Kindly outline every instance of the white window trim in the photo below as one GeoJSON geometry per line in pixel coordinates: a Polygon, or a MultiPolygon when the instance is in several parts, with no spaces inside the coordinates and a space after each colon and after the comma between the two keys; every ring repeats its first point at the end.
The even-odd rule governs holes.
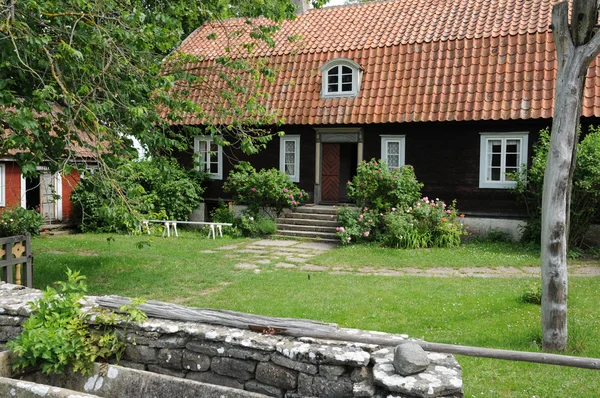
{"type": "Polygon", "coordinates": [[[362,78],[363,70],[358,63],[346,58],[339,58],[337,59],[331,60],[324,64],[320,69],[322,73],[322,81],[321,98],[333,98],[356,97],[359,91],[362,78]],[[328,73],[333,67],[345,66],[348,67],[352,70],[352,91],[346,92],[329,92],[328,87],[328,73]]]}
{"type": "MultiPolygon", "coordinates": [[[[209,176],[213,179],[218,180],[222,180],[223,176],[223,163],[222,146],[218,144],[217,148],[218,148],[216,155],[218,164],[218,173],[212,173],[208,172],[209,176]]],[[[200,142],[212,142],[215,140],[210,136],[194,136],[194,154],[195,160],[198,160],[200,142]]],[[[199,165],[198,165],[196,169],[201,170],[199,165]]],[[[208,156],[214,156],[215,154],[211,154],[208,156]]]]}
{"type": "Polygon", "coordinates": [[[517,183],[516,181],[505,181],[505,157],[503,154],[501,161],[501,171],[502,181],[486,181],[487,161],[487,141],[493,139],[497,140],[500,139],[503,141],[502,148],[504,155],[505,145],[505,141],[511,139],[521,139],[520,158],[522,162],[518,167],[521,171],[526,164],[528,157],[528,136],[529,132],[520,132],[500,133],[484,132],[480,134],[480,159],[479,182],[479,188],[505,189],[515,187],[517,183]]]}
{"type": "Polygon", "coordinates": [[[6,205],[6,192],[7,188],[6,185],[6,181],[5,164],[1,163],[0,164],[0,207],[5,207],[6,205]]]}
{"type": "Polygon", "coordinates": [[[300,182],[300,135],[286,135],[280,138],[280,156],[279,169],[285,173],[285,142],[290,141],[295,141],[295,158],[296,162],[295,166],[295,175],[289,175],[292,182],[300,182]]]}
{"type": "Polygon", "coordinates": [[[405,135],[381,135],[381,159],[387,163],[389,168],[391,168],[387,162],[387,156],[388,158],[387,149],[387,144],[390,142],[398,142],[400,145],[400,153],[399,166],[405,166],[405,135]]]}

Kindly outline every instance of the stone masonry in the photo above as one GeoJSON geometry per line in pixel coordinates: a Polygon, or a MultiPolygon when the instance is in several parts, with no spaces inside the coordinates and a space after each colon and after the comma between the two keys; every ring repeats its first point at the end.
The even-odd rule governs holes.
{"type": "MultiPolygon", "coordinates": [[[[128,326],[126,339],[128,343],[125,354],[119,364],[127,367],[260,393],[266,396],[284,398],[342,398],[365,397],[390,398],[413,397],[463,397],[461,368],[452,355],[427,352],[430,364],[423,372],[404,377],[394,370],[394,348],[375,345],[264,334],[252,331],[214,325],[149,318],[145,323],[128,326]]],[[[27,303],[41,296],[41,291],[0,283],[0,345],[20,334],[20,326],[30,313],[27,303]]],[[[95,305],[95,297],[87,297],[86,310],[91,310],[95,305]]],[[[381,332],[352,331],[351,332],[381,336],[381,332]]],[[[414,341],[401,334],[401,340],[414,341]]]]}

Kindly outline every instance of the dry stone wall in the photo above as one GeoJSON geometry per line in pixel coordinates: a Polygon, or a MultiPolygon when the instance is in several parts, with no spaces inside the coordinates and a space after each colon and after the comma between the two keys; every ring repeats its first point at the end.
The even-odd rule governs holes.
{"type": "MultiPolygon", "coordinates": [[[[413,397],[463,397],[461,368],[453,356],[448,354],[426,353],[430,363],[423,372],[403,377],[394,370],[394,348],[375,345],[265,334],[252,331],[214,325],[149,318],[145,323],[128,326],[126,335],[127,345],[125,354],[119,364],[123,366],[197,381],[225,386],[281,398],[342,398],[365,397],[390,398],[413,397]]],[[[20,326],[29,314],[28,302],[40,296],[42,292],[7,284],[0,284],[0,345],[20,334],[20,326]]],[[[91,310],[95,305],[95,297],[87,297],[86,309],[91,310]]],[[[371,333],[380,337],[383,333],[347,330],[351,333],[371,333]]],[[[403,340],[409,341],[408,336],[402,335],[403,340]]]]}

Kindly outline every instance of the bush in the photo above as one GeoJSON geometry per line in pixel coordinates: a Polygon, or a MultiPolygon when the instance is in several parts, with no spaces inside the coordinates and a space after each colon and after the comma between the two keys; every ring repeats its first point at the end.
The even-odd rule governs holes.
{"type": "Polygon", "coordinates": [[[181,220],[187,220],[189,214],[200,205],[204,190],[202,185],[206,179],[206,175],[195,170],[186,171],[173,160],[157,158],[147,161],[123,161],[114,168],[110,176],[98,172],[84,177],[73,191],[71,197],[74,207],[74,215],[79,228],[85,232],[133,232],[139,228],[139,220],[143,218],[181,220]]]}
{"type": "Polygon", "coordinates": [[[537,283],[530,283],[526,288],[520,297],[520,301],[524,303],[534,304],[541,305],[542,295],[542,291],[541,284],[537,283]]]}
{"type": "Polygon", "coordinates": [[[359,207],[366,207],[373,210],[377,214],[390,212],[392,207],[405,210],[420,198],[420,191],[423,185],[416,178],[412,166],[404,166],[400,168],[389,169],[385,161],[372,159],[368,162],[364,161],[359,164],[357,168],[357,174],[352,181],[348,181],[347,186],[348,197],[355,200],[359,207]]]}
{"type": "Polygon", "coordinates": [[[242,232],[235,226],[236,222],[234,214],[229,208],[228,204],[222,201],[220,201],[218,206],[211,211],[210,215],[213,222],[235,224],[232,226],[222,226],[222,232],[232,237],[237,237],[242,236],[242,232]]]}
{"type": "Polygon", "coordinates": [[[259,214],[255,215],[249,214],[242,214],[242,216],[235,219],[234,226],[239,229],[244,237],[260,237],[276,233],[277,231],[277,225],[275,221],[269,217],[263,216],[259,214]]]}
{"type": "Polygon", "coordinates": [[[302,200],[308,199],[308,194],[304,191],[296,186],[285,173],[276,169],[262,169],[258,171],[247,162],[240,162],[230,173],[222,188],[227,192],[232,192],[234,196],[235,201],[247,205],[249,213],[254,217],[258,216],[261,212],[270,207],[274,208],[277,216],[280,216],[284,208],[289,208],[294,207],[300,204],[302,200]]]}
{"type": "Polygon", "coordinates": [[[438,199],[434,200],[425,197],[405,211],[397,210],[384,215],[384,226],[383,241],[384,245],[391,247],[412,249],[434,247],[454,247],[460,245],[462,236],[466,234],[465,227],[460,223],[454,201],[450,207],[438,199]]]}
{"type": "MultiPolygon", "coordinates": [[[[116,331],[91,329],[89,326],[92,315],[82,311],[84,295],[86,291],[85,278],[78,273],[67,270],[68,282],[57,282],[57,288],[48,287],[42,298],[31,303],[32,315],[24,322],[22,333],[14,340],[7,343],[7,347],[18,355],[13,366],[17,369],[24,369],[30,367],[38,367],[45,373],[62,373],[67,366],[72,366],[74,371],[85,373],[91,373],[94,362],[98,359],[107,359],[113,356],[119,358],[125,348],[116,331]]],[[[118,318],[110,310],[97,313],[94,321],[99,327],[117,324],[118,318]]],[[[122,308],[127,314],[125,321],[143,321],[146,315],[135,308],[122,308]]]]}
{"type": "Polygon", "coordinates": [[[380,224],[380,218],[379,214],[367,208],[344,207],[338,211],[337,220],[341,227],[336,228],[338,234],[343,244],[358,243],[364,243],[376,240],[380,224]]]}
{"type": "MultiPolygon", "coordinates": [[[[596,129],[592,126],[587,134],[578,145],[575,172],[574,170],[570,210],[570,220],[569,247],[580,247],[595,217],[599,216],[600,198],[600,129],[596,129]]],[[[550,132],[546,129],[541,131],[539,141],[534,147],[534,154],[532,160],[532,166],[525,172],[513,175],[518,183],[514,191],[525,204],[529,218],[528,222],[523,231],[523,241],[539,243],[541,236],[541,212],[544,175],[550,143],[550,132]]]]}
{"type": "Polygon", "coordinates": [[[28,233],[34,236],[39,235],[40,229],[44,223],[44,216],[35,210],[27,210],[21,207],[17,207],[4,210],[0,215],[0,237],[5,237],[18,235],[22,235],[28,233]]]}
{"type": "Polygon", "coordinates": [[[390,170],[384,161],[371,160],[370,162],[363,162],[358,166],[357,174],[348,185],[348,195],[357,201],[360,208],[345,207],[338,211],[338,224],[337,233],[343,244],[360,243],[379,241],[385,246],[399,248],[455,247],[461,243],[461,237],[466,234],[466,229],[460,222],[454,201],[450,207],[439,199],[431,200],[426,197],[420,199],[420,190],[423,185],[416,179],[413,168],[409,166],[390,170]]]}

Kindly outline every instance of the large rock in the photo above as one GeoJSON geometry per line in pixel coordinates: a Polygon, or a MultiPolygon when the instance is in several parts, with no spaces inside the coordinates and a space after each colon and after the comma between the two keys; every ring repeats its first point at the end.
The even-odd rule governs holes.
{"type": "Polygon", "coordinates": [[[256,366],[256,362],[249,360],[242,360],[233,358],[219,357],[212,358],[211,369],[214,373],[225,376],[233,377],[242,381],[246,381],[254,377],[254,373],[256,366]]]}
{"type": "Polygon", "coordinates": [[[425,371],[430,363],[428,356],[421,346],[415,343],[408,342],[399,345],[395,347],[393,365],[398,373],[403,376],[407,376],[425,371]]]}
{"type": "Polygon", "coordinates": [[[297,384],[298,373],[296,371],[270,363],[260,362],[256,369],[256,379],[265,384],[288,390],[292,390],[296,388],[297,384]]]}
{"type": "Polygon", "coordinates": [[[211,360],[209,356],[202,354],[186,350],[183,355],[182,361],[182,365],[184,369],[200,372],[208,371],[210,367],[211,360]]]}
{"type": "Polygon", "coordinates": [[[431,362],[430,366],[423,372],[409,376],[401,376],[395,370],[392,361],[393,359],[391,353],[387,355],[381,349],[382,353],[374,353],[374,357],[378,359],[373,369],[374,383],[393,393],[399,393],[403,396],[420,397],[424,398],[443,397],[462,397],[462,385],[461,370],[460,366],[452,355],[435,353],[426,353],[431,362]]]}

